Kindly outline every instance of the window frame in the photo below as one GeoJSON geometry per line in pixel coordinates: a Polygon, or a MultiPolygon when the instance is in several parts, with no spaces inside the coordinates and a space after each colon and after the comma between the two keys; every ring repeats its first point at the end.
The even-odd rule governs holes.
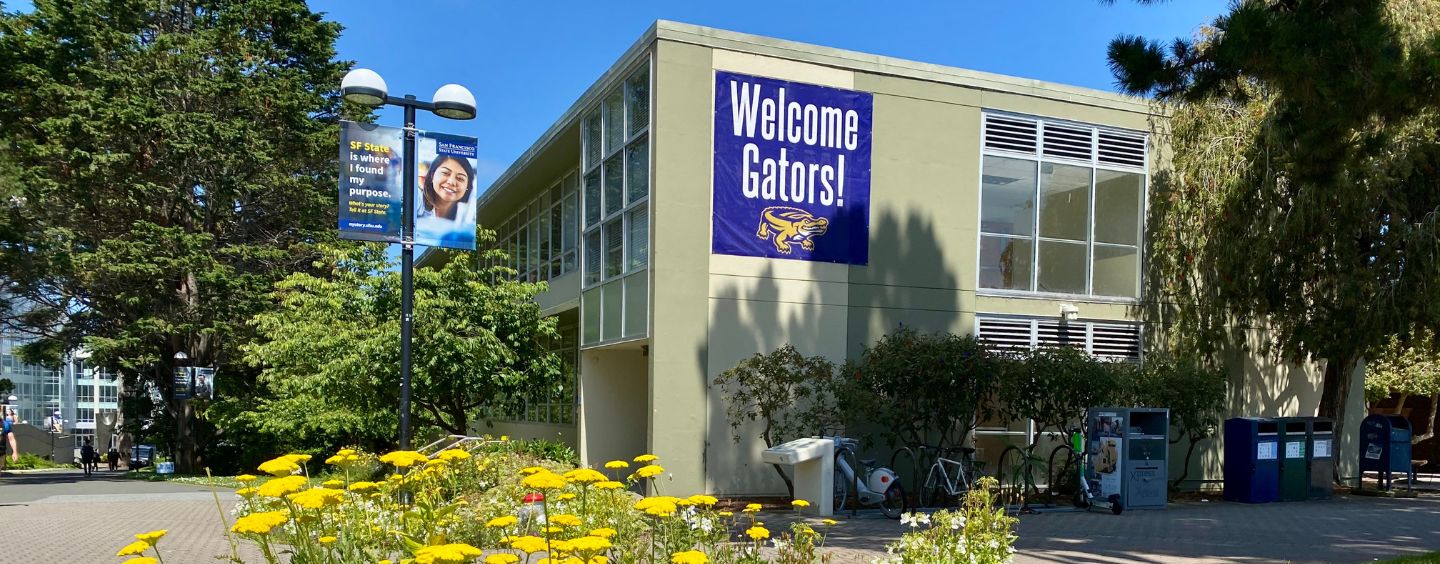
{"type": "Polygon", "coordinates": [[[645,249],[647,257],[643,265],[632,267],[631,253],[632,213],[643,206],[647,215],[647,238],[650,232],[648,224],[653,223],[649,203],[654,187],[654,147],[650,134],[654,126],[655,78],[653,57],[648,55],[643,60],[630,67],[605,95],[600,97],[581,116],[580,155],[581,159],[578,175],[580,179],[580,229],[578,243],[580,254],[581,290],[588,290],[648,269],[651,246],[648,241],[645,249]],[[647,187],[644,195],[632,200],[628,156],[630,149],[644,143],[645,169],[647,187]],[[607,119],[604,107],[606,100],[618,91],[621,97],[621,111],[624,121],[620,126],[621,142],[615,147],[604,146],[608,141],[606,137],[607,119]],[[632,130],[631,81],[643,72],[646,80],[646,122],[643,127],[632,130]],[[607,242],[603,234],[605,227],[616,221],[621,223],[621,268],[617,274],[607,275],[607,242]],[[615,159],[619,166],[621,183],[618,194],[623,204],[613,211],[607,211],[605,174],[607,161],[615,159]],[[592,174],[599,175],[599,219],[590,223],[584,212],[589,204],[584,178],[592,174]],[[601,260],[593,281],[584,257],[591,233],[601,233],[601,260]],[[584,125],[592,119],[596,120],[602,146],[594,163],[587,162],[590,148],[584,125]]]}
{"type": "Polygon", "coordinates": [[[1150,133],[1135,130],[1043,116],[985,109],[981,111],[980,143],[976,181],[977,222],[976,253],[974,268],[976,295],[1042,299],[1083,299],[1087,301],[1130,304],[1140,303],[1144,298],[1144,280],[1145,232],[1150,180],[1150,154],[1147,149],[1144,167],[1134,167],[1100,162],[1100,132],[1142,137],[1147,148],[1151,140],[1150,133]],[[1040,247],[1042,242],[1076,243],[1072,240],[1040,236],[1041,184],[1043,180],[1043,167],[1046,163],[1087,168],[1090,172],[1085,248],[1085,293],[1048,292],[1039,290],[1040,265],[1040,247]],[[985,157],[999,157],[1029,162],[1035,166],[1035,181],[1031,191],[1033,198],[1031,231],[1028,236],[983,231],[985,157]],[[1101,170],[1140,175],[1140,200],[1137,221],[1137,245],[1131,245],[1096,242],[1097,179],[1101,170]],[[1027,240],[1031,244],[1029,289],[986,288],[981,285],[982,249],[986,238],[1027,240]],[[1112,248],[1134,249],[1136,253],[1136,297],[1102,295],[1094,293],[1094,252],[1097,245],[1112,248]],[[986,147],[986,116],[1032,121],[1036,123],[1035,153],[986,147]],[[1084,128],[1090,131],[1092,142],[1090,159],[1084,159],[1044,155],[1044,133],[1046,124],[1074,128],[1084,128]]]}

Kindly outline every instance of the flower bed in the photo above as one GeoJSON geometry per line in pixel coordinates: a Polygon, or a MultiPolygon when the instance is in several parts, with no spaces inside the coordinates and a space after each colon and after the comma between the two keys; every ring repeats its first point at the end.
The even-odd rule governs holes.
{"type": "MultiPolygon", "coordinates": [[[[657,564],[742,563],[776,562],[797,564],[829,561],[824,549],[826,531],[837,523],[831,520],[793,523],[787,530],[771,531],[760,518],[760,505],[754,503],[735,513],[717,508],[718,498],[701,494],[684,497],[663,494],[663,484],[654,481],[666,472],[654,455],[642,455],[631,461],[612,461],[599,468],[570,468],[510,451],[473,454],[460,450],[446,450],[431,458],[414,451],[396,451],[378,457],[344,449],[326,460],[328,478],[316,488],[306,472],[309,455],[284,455],[259,466],[270,477],[241,476],[234,522],[228,524],[232,543],[254,543],[267,563],[290,562],[298,564],[383,563],[588,564],[610,562],[657,564]],[[646,497],[631,492],[648,488],[657,494],[646,497]],[[762,556],[761,547],[773,546],[773,556],[762,556]]],[[[143,537],[120,551],[120,556],[137,556],[126,563],[164,562],[156,543],[164,532],[143,537]]],[[[797,511],[809,505],[804,499],[792,502],[797,511]]],[[[1010,537],[1006,528],[1004,547],[1008,551],[1010,537]]]]}

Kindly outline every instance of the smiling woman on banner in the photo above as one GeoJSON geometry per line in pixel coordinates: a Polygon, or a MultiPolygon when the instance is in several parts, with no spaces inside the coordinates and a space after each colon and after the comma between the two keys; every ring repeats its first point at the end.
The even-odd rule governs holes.
{"type": "Polygon", "coordinates": [[[431,217],[464,223],[474,222],[474,207],[470,201],[470,195],[473,190],[474,178],[474,169],[466,159],[441,154],[430,163],[423,182],[423,209],[417,215],[422,218],[431,217]]]}

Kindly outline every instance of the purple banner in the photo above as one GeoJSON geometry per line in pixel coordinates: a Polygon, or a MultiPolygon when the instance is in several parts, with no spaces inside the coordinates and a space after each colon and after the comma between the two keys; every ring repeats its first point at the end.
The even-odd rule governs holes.
{"type": "Polygon", "coordinates": [[[713,253],[867,265],[873,96],[867,93],[717,71],[715,91],[712,245],[713,253]]]}

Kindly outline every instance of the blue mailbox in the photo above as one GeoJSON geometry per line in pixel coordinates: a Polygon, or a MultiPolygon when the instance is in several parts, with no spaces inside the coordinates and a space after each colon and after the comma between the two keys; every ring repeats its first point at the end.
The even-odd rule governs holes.
{"type": "Polygon", "coordinates": [[[1278,501],[1280,497],[1279,422],[1273,419],[1259,418],[1231,418],[1224,423],[1224,500],[1248,503],[1261,503],[1278,501]]]}
{"type": "Polygon", "coordinates": [[[1367,417],[1362,421],[1360,432],[1359,465],[1362,476],[1364,472],[1378,472],[1381,489],[1390,489],[1392,480],[1392,473],[1399,472],[1406,476],[1413,485],[1415,479],[1411,453],[1411,440],[1412,430],[1407,418],[1396,415],[1375,414],[1367,417]]]}

